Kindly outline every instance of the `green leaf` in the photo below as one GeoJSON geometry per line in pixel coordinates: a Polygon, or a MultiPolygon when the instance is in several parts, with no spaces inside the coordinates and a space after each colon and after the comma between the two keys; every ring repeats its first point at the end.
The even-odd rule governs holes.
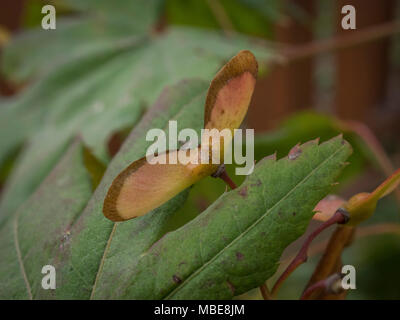
{"type": "MultiPolygon", "coordinates": [[[[57,18],[57,25],[55,30],[45,30],[39,27],[20,34],[13,38],[4,51],[1,64],[2,72],[13,82],[25,81],[31,77],[41,75],[63,63],[87,56],[92,56],[107,51],[114,51],[119,48],[127,46],[143,39],[153,26],[159,15],[161,0],[150,0],[141,2],[120,0],[111,2],[107,1],[69,1],[75,9],[82,11],[81,16],[70,18],[57,18]]],[[[59,12],[57,4],[55,4],[56,11],[59,12]]]]}
{"type": "MultiPolygon", "coordinates": [[[[106,62],[120,54],[121,50],[116,49],[111,52],[106,52],[93,56],[83,58],[63,65],[53,72],[49,74],[43,79],[29,87],[19,96],[11,100],[5,100],[0,111],[0,128],[1,132],[0,139],[0,164],[4,159],[8,153],[16,147],[23,143],[26,138],[43,128],[46,117],[50,117],[56,110],[63,115],[60,109],[71,108],[71,103],[78,103],[77,98],[80,97],[79,103],[84,103],[84,98],[93,100],[93,96],[84,95],[85,90],[95,90],[94,81],[100,82],[105,80],[108,76],[112,76],[112,71],[117,72],[116,67],[105,65],[106,62]]],[[[79,111],[75,105],[74,112],[69,112],[69,119],[79,111]]],[[[58,125],[59,118],[56,118],[53,125],[58,125]]],[[[83,116],[85,110],[81,110],[83,116]]]]}
{"type": "Polygon", "coordinates": [[[75,141],[52,172],[44,181],[35,194],[24,204],[13,218],[9,220],[0,233],[0,275],[1,279],[0,294],[1,299],[26,299],[39,296],[44,291],[41,286],[41,270],[44,265],[52,264],[65,254],[64,247],[70,240],[70,227],[77,218],[87,203],[92,193],[92,186],[90,176],[84,165],[84,148],[81,142],[75,141]]]}
{"type": "Polygon", "coordinates": [[[318,146],[315,140],[301,146],[295,157],[287,157],[278,161],[271,157],[265,158],[257,164],[256,169],[239,188],[223,195],[204,212],[193,220],[177,230],[167,234],[142,254],[136,266],[124,271],[123,280],[117,275],[106,281],[94,298],[173,299],[229,299],[261,284],[275,273],[282,251],[303,233],[313,215],[313,209],[320,199],[328,193],[351,151],[350,147],[340,136],[318,146]]]}
{"type": "Polygon", "coordinates": [[[98,16],[98,18],[103,19],[110,20],[118,24],[124,24],[128,26],[136,28],[145,28],[151,26],[154,22],[155,18],[157,18],[165,0],[130,1],[122,0],[114,0],[111,2],[108,0],[64,0],[64,5],[71,6],[71,8],[98,16]],[[136,19],[131,19],[133,14],[136,19]]]}
{"type": "Polygon", "coordinates": [[[252,44],[251,40],[241,36],[235,36],[228,40],[216,33],[189,29],[172,29],[154,40],[148,39],[130,47],[117,49],[113,52],[105,52],[66,63],[49,74],[27,92],[0,112],[0,137],[1,141],[0,162],[11,152],[28,139],[26,146],[23,150],[6,185],[0,207],[0,223],[15,211],[19,204],[31,194],[55,164],[73,137],[81,133],[84,142],[93,151],[94,155],[104,162],[108,162],[107,141],[111,135],[122,128],[131,127],[138,121],[144,109],[153,103],[164,87],[189,77],[211,78],[227,59],[236,54],[240,49],[247,48],[253,50],[261,64],[266,64],[272,52],[262,45],[252,44]]]}
{"type": "Polygon", "coordinates": [[[282,1],[280,0],[272,0],[267,2],[255,0],[239,0],[237,1],[241,2],[247,6],[255,9],[256,10],[261,14],[267,18],[275,22],[279,19],[282,18],[281,9],[282,11],[282,1]]]}
{"type": "MultiPolygon", "coordinates": [[[[288,154],[291,149],[294,145],[318,138],[323,142],[341,133],[340,127],[334,117],[309,111],[295,114],[289,117],[283,122],[278,124],[277,128],[269,132],[256,134],[254,143],[255,155],[255,160],[259,162],[265,155],[276,153],[278,159],[288,154]]],[[[200,213],[218,198],[226,189],[226,185],[218,179],[208,178],[197,183],[193,188],[184,206],[176,213],[184,224],[200,213]]],[[[368,158],[368,153],[364,152],[359,141],[350,134],[344,134],[344,138],[349,141],[355,151],[349,158],[350,165],[345,167],[339,179],[339,182],[345,182],[350,177],[354,177],[366,163],[365,159],[368,158]]],[[[226,169],[229,174],[237,185],[241,184],[246,176],[235,176],[235,165],[227,165],[226,169]]]]}
{"type": "Polygon", "coordinates": [[[281,123],[276,130],[269,132],[260,134],[255,137],[255,159],[260,159],[266,154],[277,152],[278,158],[287,154],[293,146],[299,143],[318,138],[322,141],[326,141],[332,137],[343,133],[344,138],[351,144],[354,149],[354,153],[349,158],[350,165],[344,169],[339,181],[343,182],[359,173],[365,167],[367,160],[374,164],[375,160],[374,157],[368,149],[364,142],[353,132],[344,130],[343,126],[337,118],[328,115],[309,111],[294,114],[281,123]]]}
{"type": "Polygon", "coordinates": [[[9,45],[5,48],[1,66],[2,71],[9,80],[15,83],[19,83],[25,81],[34,76],[41,76],[63,63],[87,56],[93,56],[105,52],[110,52],[114,51],[118,48],[122,48],[130,45],[140,39],[140,34],[136,35],[127,35],[121,34],[119,30],[115,30],[94,19],[66,20],[59,19],[56,31],[48,31],[41,28],[28,31],[15,38],[13,38],[9,45]]]}
{"type": "Polygon", "coordinates": [[[279,11],[277,8],[277,0],[271,0],[267,2],[250,0],[220,0],[214,6],[212,1],[183,0],[166,0],[166,17],[169,24],[183,25],[187,25],[205,28],[215,29],[228,28],[234,31],[260,37],[272,37],[273,22],[279,18],[279,11]],[[221,15],[226,17],[221,25],[221,15]]]}
{"type": "Polygon", "coordinates": [[[199,131],[203,126],[203,117],[205,97],[208,85],[204,80],[187,80],[166,89],[154,105],[134,129],[110,164],[100,184],[90,199],[94,171],[88,172],[87,167],[86,152],[80,145],[71,147],[61,161],[33,195],[8,222],[0,232],[2,241],[0,251],[1,268],[0,275],[0,298],[14,297],[19,298],[29,298],[26,288],[28,283],[33,298],[66,299],[87,299],[102,285],[104,280],[117,275],[122,278],[126,275],[120,270],[129,270],[138,256],[160,237],[165,224],[188,195],[185,191],[145,216],[120,225],[114,224],[103,216],[102,207],[105,195],[115,176],[130,162],[143,156],[151,142],[145,140],[146,132],[152,128],[168,128],[168,120],[178,120],[178,130],[189,127],[199,131]],[[47,264],[55,265],[57,272],[57,290],[41,290],[41,267],[47,264]],[[18,242],[19,252],[17,255],[13,241],[14,236],[18,242]],[[23,261],[24,269],[22,274],[18,267],[18,260],[23,261]],[[17,234],[13,228],[16,216],[18,220],[17,234]],[[42,250],[46,254],[39,254],[42,250]]]}

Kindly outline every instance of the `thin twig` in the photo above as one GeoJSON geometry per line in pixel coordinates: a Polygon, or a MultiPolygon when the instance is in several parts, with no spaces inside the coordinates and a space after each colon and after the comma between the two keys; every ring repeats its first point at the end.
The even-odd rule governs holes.
{"type": "Polygon", "coordinates": [[[356,239],[369,236],[376,235],[391,233],[400,235],[400,224],[394,223],[379,223],[381,224],[377,224],[358,228],[355,237],[356,239]]]}
{"type": "Polygon", "coordinates": [[[229,176],[225,170],[221,173],[220,177],[232,190],[237,188],[237,186],[229,176]]]}
{"type": "Polygon", "coordinates": [[[259,288],[262,296],[264,300],[271,300],[272,298],[268,288],[266,284],[264,284],[266,283],[262,284],[259,288]]]}
{"type": "Polygon", "coordinates": [[[291,63],[300,60],[309,58],[321,54],[328,53],[371,42],[388,37],[400,32],[400,22],[398,21],[385,23],[353,32],[345,36],[337,36],[324,40],[316,41],[306,45],[300,46],[290,46],[286,45],[282,51],[282,53],[287,63],[291,63]]]}
{"type": "MultiPolygon", "coordinates": [[[[354,238],[356,240],[365,237],[384,234],[396,234],[400,235],[400,224],[390,223],[379,223],[381,224],[376,224],[368,226],[362,227],[357,227],[354,238]]],[[[308,258],[324,252],[327,247],[329,240],[324,240],[324,241],[316,243],[310,246],[308,252],[308,258]]],[[[294,259],[295,255],[293,254],[281,261],[281,265],[286,265],[290,261],[294,259]]]]}
{"type": "MultiPolygon", "coordinates": [[[[306,288],[312,285],[317,282],[322,280],[326,278],[333,273],[340,272],[342,264],[341,257],[343,250],[352,242],[354,235],[355,231],[355,227],[343,226],[338,226],[331,236],[328,244],[323,255],[320,260],[311,277],[306,287],[306,288]]],[[[324,292],[321,296],[313,296],[313,298],[323,298],[324,292]]],[[[342,297],[337,295],[330,297],[337,299],[342,297]]]]}
{"type": "MultiPolygon", "coordinates": [[[[355,121],[343,121],[339,124],[346,130],[351,131],[355,133],[360,137],[370,150],[375,158],[382,171],[387,177],[391,176],[395,169],[390,159],[382,145],[376,136],[373,132],[368,126],[363,123],[355,121]]],[[[397,199],[398,206],[400,206],[400,190],[398,187],[395,191],[396,201],[397,199]]]]}
{"type": "Polygon", "coordinates": [[[234,27],[227,14],[224,8],[218,0],[206,0],[207,5],[209,6],[212,12],[218,23],[221,27],[222,29],[228,37],[231,36],[234,31],[234,27]]]}
{"type": "Polygon", "coordinates": [[[337,224],[342,224],[348,222],[348,214],[342,209],[338,209],[335,213],[330,219],[323,223],[315,230],[309,235],[296,256],[285,270],[278,279],[275,284],[272,290],[272,297],[276,297],[277,293],[279,290],[282,284],[292,272],[298,268],[302,264],[307,261],[307,252],[311,242],[313,241],[313,239],[323,231],[332,225],[337,224]]]}
{"type": "Polygon", "coordinates": [[[300,300],[304,300],[308,299],[317,291],[322,289],[323,291],[324,292],[329,293],[333,293],[337,294],[338,293],[342,290],[340,285],[341,275],[337,273],[336,273],[327,278],[317,282],[312,285],[305,290],[302,295],[300,299],[300,300]]]}
{"type": "Polygon", "coordinates": [[[223,164],[218,167],[218,168],[211,176],[215,178],[219,178],[223,180],[232,190],[237,188],[237,186],[229,176],[227,172],[226,173],[225,165],[223,164]]]}

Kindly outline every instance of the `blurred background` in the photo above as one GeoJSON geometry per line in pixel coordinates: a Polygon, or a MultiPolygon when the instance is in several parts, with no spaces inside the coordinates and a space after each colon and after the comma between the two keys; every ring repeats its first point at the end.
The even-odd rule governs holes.
{"type": "MultiPolygon", "coordinates": [[[[359,192],[372,190],[400,165],[400,1],[390,0],[154,0],[147,1],[67,0],[42,1],[38,0],[2,0],[0,7],[0,143],[0,217],[9,215],[33,192],[63,153],[72,136],[80,133],[98,158],[107,163],[117,151],[130,130],[165,87],[185,78],[196,77],[210,80],[218,69],[240,49],[253,50],[260,63],[260,75],[246,121],[246,127],[256,129],[256,160],[274,152],[281,158],[297,143],[320,137],[324,141],[342,132],[355,150],[334,193],[346,198],[359,192]],[[46,3],[56,7],[56,30],[42,30],[42,8],[46,3]],[[343,30],[341,22],[344,16],[341,12],[344,5],[353,5],[356,11],[356,30],[343,30]]],[[[342,263],[355,265],[357,272],[357,289],[348,292],[348,299],[400,299],[400,197],[398,193],[381,201],[374,216],[358,228],[352,243],[343,253],[342,263]]],[[[178,214],[183,224],[209,206],[225,189],[221,182],[208,178],[194,186],[187,202],[178,214]]],[[[332,229],[316,239],[309,262],[298,269],[282,287],[280,298],[294,299],[299,297],[323,251],[332,229]]],[[[282,258],[283,268],[300,244],[302,239],[288,248],[282,258]]],[[[238,298],[261,299],[256,289],[238,298]]],[[[308,231],[316,227],[313,221],[308,231]]],[[[242,177],[234,177],[238,184],[242,177]]]]}

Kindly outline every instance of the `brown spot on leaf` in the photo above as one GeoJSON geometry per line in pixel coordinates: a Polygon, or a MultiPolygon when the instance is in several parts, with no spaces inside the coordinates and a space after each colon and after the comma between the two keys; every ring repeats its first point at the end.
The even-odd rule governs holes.
{"type": "Polygon", "coordinates": [[[59,247],[60,250],[64,248],[64,246],[65,246],[69,243],[71,235],[71,233],[69,229],[67,229],[66,231],[65,229],[65,233],[64,231],[61,239],[61,243],[59,247]]]}
{"type": "Polygon", "coordinates": [[[241,252],[237,252],[236,255],[237,260],[239,260],[239,261],[243,259],[244,257],[244,256],[241,252]]]}
{"type": "Polygon", "coordinates": [[[199,196],[199,198],[195,199],[195,204],[199,211],[200,212],[204,211],[210,204],[209,200],[206,198],[202,196],[199,196]]]}
{"type": "Polygon", "coordinates": [[[182,282],[182,281],[177,275],[173,275],[173,277],[172,277],[174,282],[178,284],[182,282]]]}
{"type": "Polygon", "coordinates": [[[239,192],[239,195],[243,197],[247,197],[247,186],[246,186],[242,188],[241,188],[239,192]]]}
{"type": "Polygon", "coordinates": [[[257,180],[257,182],[250,185],[253,187],[256,187],[261,186],[262,183],[261,180],[257,180]]]}
{"type": "Polygon", "coordinates": [[[235,288],[233,284],[229,281],[227,279],[227,284],[233,296],[235,293],[235,288]]]}
{"type": "Polygon", "coordinates": [[[292,215],[295,216],[296,216],[296,212],[292,212],[292,215]]]}
{"type": "Polygon", "coordinates": [[[202,287],[203,288],[209,289],[213,287],[215,284],[216,283],[212,280],[207,280],[202,287]]]}
{"type": "Polygon", "coordinates": [[[294,160],[298,158],[302,152],[302,149],[301,151],[300,147],[298,143],[297,145],[293,147],[290,151],[288,155],[288,159],[290,160],[294,160]]]}

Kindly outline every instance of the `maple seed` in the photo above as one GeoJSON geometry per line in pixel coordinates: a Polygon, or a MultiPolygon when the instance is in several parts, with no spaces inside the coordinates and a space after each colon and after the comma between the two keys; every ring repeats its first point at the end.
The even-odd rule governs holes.
{"type": "MultiPolygon", "coordinates": [[[[218,169],[218,164],[190,164],[171,163],[161,164],[151,164],[147,162],[145,157],[132,163],[117,176],[112,183],[104,200],[103,211],[105,217],[113,221],[122,221],[142,216],[166,202],[199,180],[214,173],[218,169]]],[[[233,131],[239,127],[246,114],[254,89],[258,71],[257,61],[251,51],[243,50],[231,59],[217,74],[211,83],[206,97],[204,121],[205,129],[216,129],[220,131],[227,129],[233,131]]],[[[220,143],[220,149],[216,151],[221,154],[221,162],[223,162],[224,149],[224,143],[220,143]]],[[[166,153],[172,153],[187,152],[181,150],[173,150],[166,153]]]]}
{"type": "Polygon", "coordinates": [[[205,107],[204,125],[205,129],[214,129],[222,130],[226,128],[233,130],[239,127],[245,117],[251,98],[257,78],[258,68],[257,62],[253,54],[249,51],[243,50],[230,60],[217,74],[212,81],[208,90],[205,107]]]}

